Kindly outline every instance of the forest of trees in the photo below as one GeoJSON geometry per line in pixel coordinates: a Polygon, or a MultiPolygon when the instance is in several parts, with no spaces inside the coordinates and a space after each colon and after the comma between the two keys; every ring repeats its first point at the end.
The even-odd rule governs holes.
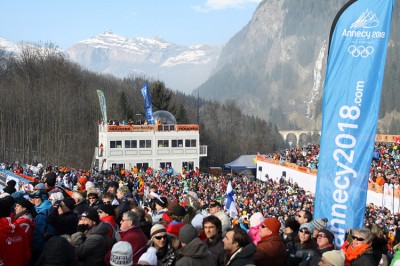
{"type": "Polygon", "coordinates": [[[108,118],[119,120],[133,118],[137,113],[144,114],[143,99],[140,90],[145,81],[149,83],[153,105],[153,111],[166,110],[174,114],[179,123],[200,123],[200,145],[208,145],[208,157],[201,160],[201,167],[220,166],[235,159],[242,154],[250,154],[272,152],[283,148],[285,144],[280,136],[276,125],[252,116],[244,115],[234,100],[222,104],[216,101],[206,101],[175,91],[169,90],[162,81],[149,80],[145,77],[134,76],[123,79],[92,73],[71,62],[52,43],[37,46],[21,45],[21,52],[17,57],[0,51],[0,91],[1,95],[0,114],[0,161],[9,162],[18,161],[29,164],[35,161],[70,167],[89,168],[94,155],[94,149],[97,143],[98,129],[97,124],[101,116],[96,90],[102,90],[106,96],[108,118]]]}

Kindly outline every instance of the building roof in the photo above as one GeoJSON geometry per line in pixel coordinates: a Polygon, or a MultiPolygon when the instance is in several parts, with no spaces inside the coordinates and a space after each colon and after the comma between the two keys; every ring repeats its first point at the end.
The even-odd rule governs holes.
{"type": "Polygon", "coordinates": [[[256,155],[241,155],[240,157],[233,161],[224,165],[225,168],[228,168],[233,170],[244,169],[256,169],[256,159],[255,161],[256,155]]]}

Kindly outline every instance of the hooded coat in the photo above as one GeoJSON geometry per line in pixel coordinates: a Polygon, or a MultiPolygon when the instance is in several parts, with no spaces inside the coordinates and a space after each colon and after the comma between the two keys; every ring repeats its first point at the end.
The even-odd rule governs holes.
{"type": "Polygon", "coordinates": [[[104,258],[106,254],[107,248],[107,235],[109,231],[109,226],[103,222],[100,222],[99,224],[92,228],[84,232],[76,232],[71,236],[76,248],[75,253],[78,259],[78,265],[103,266],[104,264],[104,258]]]}
{"type": "Polygon", "coordinates": [[[176,266],[184,266],[188,265],[195,266],[206,266],[217,265],[216,258],[213,254],[209,252],[206,245],[197,237],[189,243],[178,251],[178,255],[182,257],[176,262],[176,266]]]}

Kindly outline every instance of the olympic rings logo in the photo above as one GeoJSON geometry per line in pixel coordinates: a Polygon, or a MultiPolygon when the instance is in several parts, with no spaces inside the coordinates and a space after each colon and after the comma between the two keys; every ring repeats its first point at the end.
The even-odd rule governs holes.
{"type": "Polygon", "coordinates": [[[374,52],[374,48],[371,46],[366,47],[362,46],[359,46],[357,47],[353,45],[351,45],[350,47],[349,45],[348,51],[353,57],[357,57],[362,56],[360,57],[365,58],[372,54],[374,52]]]}

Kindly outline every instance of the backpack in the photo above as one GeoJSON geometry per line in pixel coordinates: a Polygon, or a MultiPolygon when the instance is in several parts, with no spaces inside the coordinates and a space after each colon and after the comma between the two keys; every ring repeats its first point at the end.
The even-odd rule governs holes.
{"type": "Polygon", "coordinates": [[[103,222],[105,223],[109,226],[111,231],[111,236],[108,232],[106,239],[106,245],[107,251],[110,251],[115,243],[120,240],[120,236],[118,232],[119,228],[118,229],[118,225],[115,227],[110,223],[106,221],[103,222]]]}

